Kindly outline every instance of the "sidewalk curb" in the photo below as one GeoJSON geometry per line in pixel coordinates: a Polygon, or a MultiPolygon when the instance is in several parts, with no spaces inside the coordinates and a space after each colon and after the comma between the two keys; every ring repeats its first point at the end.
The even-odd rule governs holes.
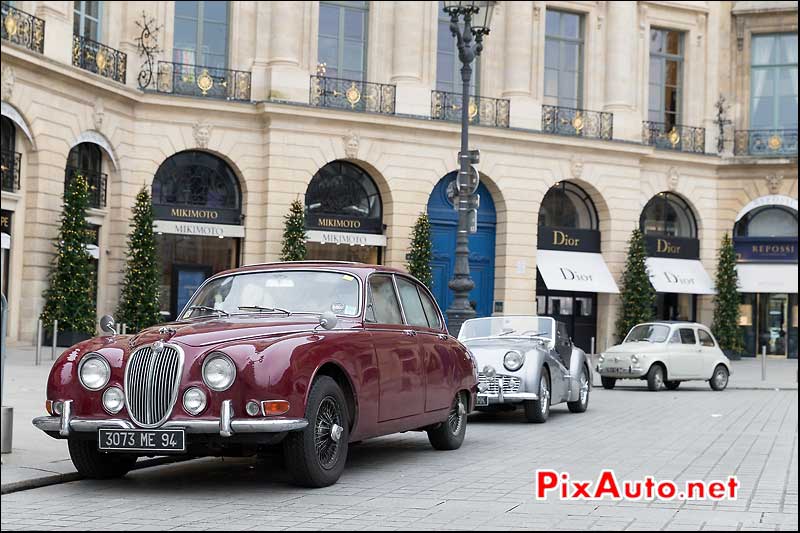
{"type": "MultiPolygon", "coordinates": [[[[0,489],[0,494],[4,495],[16,492],[34,489],[69,482],[77,481],[84,478],[78,472],[58,473],[45,470],[39,467],[16,467],[31,470],[40,470],[43,475],[9,483],[3,483],[0,489]]],[[[163,457],[142,460],[137,462],[131,471],[189,460],[191,458],[163,457]]]]}

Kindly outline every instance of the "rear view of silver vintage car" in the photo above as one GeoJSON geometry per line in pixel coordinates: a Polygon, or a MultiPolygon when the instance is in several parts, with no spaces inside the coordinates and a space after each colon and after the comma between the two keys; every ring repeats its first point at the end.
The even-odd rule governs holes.
{"type": "Polygon", "coordinates": [[[566,402],[570,412],[583,413],[588,407],[592,380],[591,367],[583,350],[574,346],[567,335],[565,326],[549,317],[525,316],[503,316],[467,320],[459,332],[459,340],[467,346],[475,358],[478,366],[479,389],[475,410],[486,412],[495,412],[523,407],[526,419],[531,422],[542,423],[548,419],[551,406],[566,402]]]}

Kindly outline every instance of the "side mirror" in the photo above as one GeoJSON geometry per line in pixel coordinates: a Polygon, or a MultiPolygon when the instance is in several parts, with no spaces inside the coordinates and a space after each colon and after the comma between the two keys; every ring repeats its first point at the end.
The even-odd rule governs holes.
{"type": "Polygon", "coordinates": [[[99,325],[100,325],[100,329],[104,332],[109,333],[113,335],[117,334],[116,326],[114,318],[110,315],[105,315],[101,317],[99,325]]]}
{"type": "Polygon", "coordinates": [[[319,324],[323,329],[327,330],[331,330],[337,326],[338,320],[337,316],[331,311],[326,311],[320,315],[319,320],[319,324]]]}

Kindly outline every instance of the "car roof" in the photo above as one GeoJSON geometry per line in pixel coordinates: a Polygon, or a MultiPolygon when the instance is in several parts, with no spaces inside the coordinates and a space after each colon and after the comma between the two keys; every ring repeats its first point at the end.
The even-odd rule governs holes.
{"type": "Polygon", "coordinates": [[[661,321],[656,321],[644,322],[638,325],[658,324],[667,325],[682,325],[696,327],[700,327],[708,329],[708,327],[703,324],[695,322],[675,320],[665,320],[661,321]]]}
{"type": "Polygon", "coordinates": [[[332,269],[345,271],[354,275],[365,277],[374,272],[379,272],[397,274],[401,274],[411,276],[408,272],[395,268],[381,265],[342,261],[307,260],[301,261],[270,262],[249,264],[236,268],[227,270],[214,274],[211,278],[238,273],[260,271],[283,270],[289,270],[316,269],[323,270],[332,269]]]}

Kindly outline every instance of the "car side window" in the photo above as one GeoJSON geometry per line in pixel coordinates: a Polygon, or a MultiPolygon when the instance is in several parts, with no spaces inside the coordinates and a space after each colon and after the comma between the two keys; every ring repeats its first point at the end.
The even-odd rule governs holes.
{"type": "Polygon", "coordinates": [[[679,330],[675,330],[670,338],[669,343],[672,344],[680,344],[681,342],[681,337],[680,332],[679,330]]]}
{"type": "Polygon", "coordinates": [[[416,286],[411,282],[399,276],[395,278],[406,319],[409,325],[428,327],[428,321],[416,286]]]}
{"type": "Polygon", "coordinates": [[[690,328],[682,328],[678,331],[680,331],[681,343],[684,344],[695,344],[697,343],[695,335],[694,330],[690,328]]]}
{"type": "Polygon", "coordinates": [[[391,276],[385,275],[374,275],[369,278],[369,299],[367,313],[367,321],[387,324],[403,324],[402,316],[399,304],[391,276]]]}
{"type": "Polygon", "coordinates": [[[699,329],[698,334],[701,345],[709,347],[715,347],[716,345],[712,336],[705,330],[699,329]]]}
{"type": "Polygon", "coordinates": [[[421,298],[423,307],[430,327],[434,329],[441,329],[441,323],[438,311],[437,306],[423,290],[419,288],[419,294],[421,298]]]}

